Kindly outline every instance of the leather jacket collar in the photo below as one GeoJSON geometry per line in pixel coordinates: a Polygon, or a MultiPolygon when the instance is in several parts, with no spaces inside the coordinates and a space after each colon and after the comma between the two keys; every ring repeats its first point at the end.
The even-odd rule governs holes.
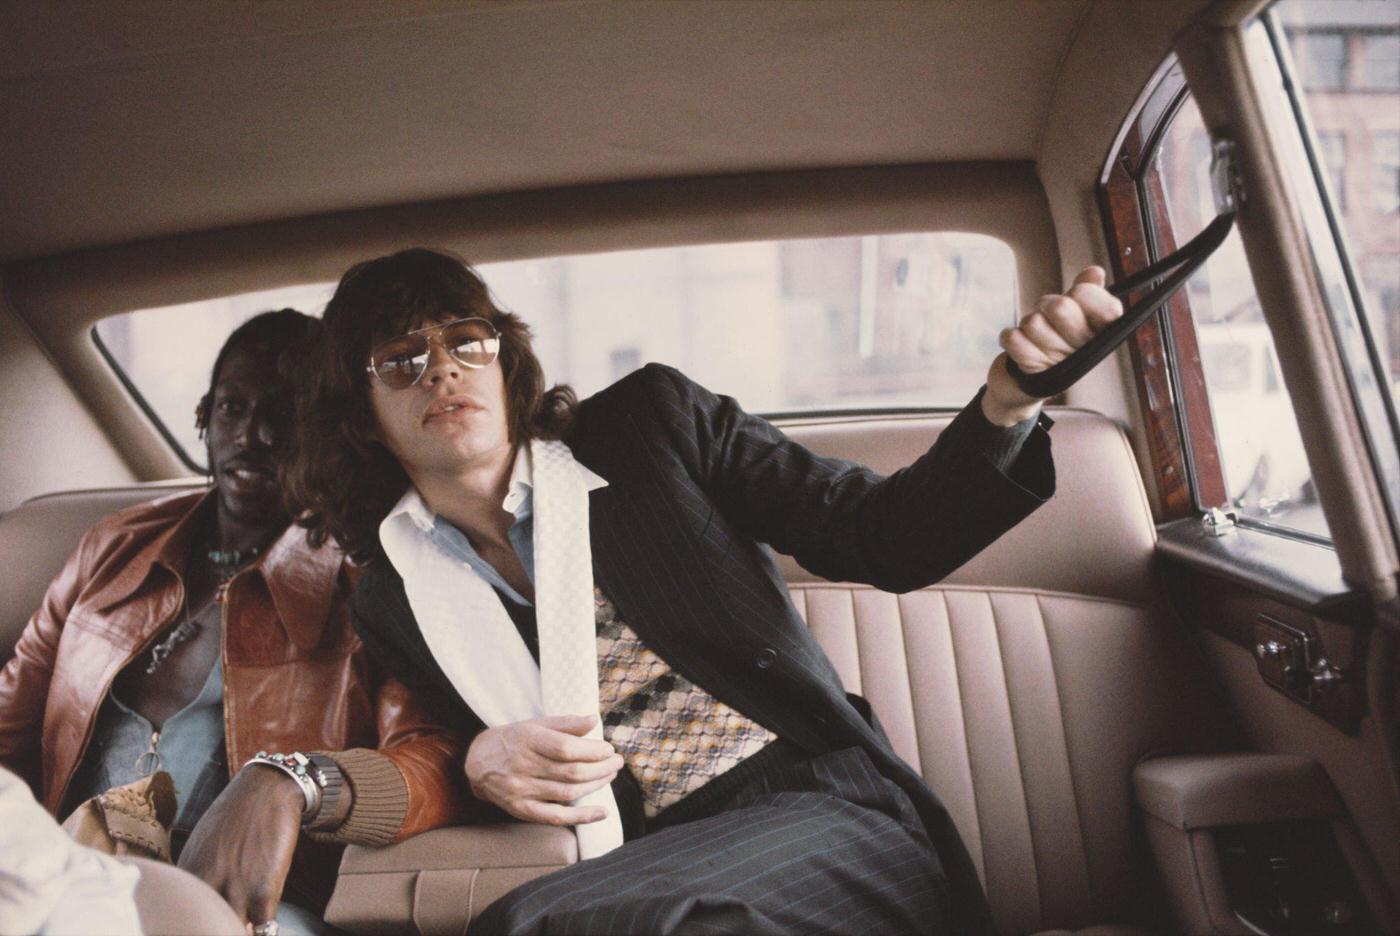
{"type": "MultiPolygon", "coordinates": [[[[301,650],[313,649],[319,641],[337,591],[337,571],[343,560],[341,553],[333,548],[310,549],[306,543],[306,531],[292,523],[254,564],[238,574],[230,585],[230,601],[234,590],[248,587],[248,576],[257,576],[266,589],[291,642],[301,650]]],[[[213,505],[214,491],[177,495],[161,503],[169,511],[160,511],[158,517],[136,519],[125,532],[137,538],[147,521],[156,525],[175,513],[184,513],[177,522],[148,542],[92,599],[94,609],[107,610],[131,598],[160,567],[183,583],[190,550],[213,505]]]]}

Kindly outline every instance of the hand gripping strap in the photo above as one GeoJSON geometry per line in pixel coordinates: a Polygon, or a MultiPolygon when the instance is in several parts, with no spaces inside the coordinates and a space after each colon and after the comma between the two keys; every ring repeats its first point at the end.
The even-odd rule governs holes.
{"type": "Polygon", "coordinates": [[[1067,358],[1047,370],[1031,373],[1025,372],[1008,357],[1005,366],[1023,392],[1033,397],[1046,398],[1060,394],[1108,356],[1169,299],[1223,242],[1232,228],[1237,212],[1230,210],[1220,215],[1204,230],[1180,249],[1137,273],[1107,287],[1111,294],[1121,299],[1153,280],[1164,277],[1161,282],[1135,303],[1128,306],[1122,315],[1067,358]]]}

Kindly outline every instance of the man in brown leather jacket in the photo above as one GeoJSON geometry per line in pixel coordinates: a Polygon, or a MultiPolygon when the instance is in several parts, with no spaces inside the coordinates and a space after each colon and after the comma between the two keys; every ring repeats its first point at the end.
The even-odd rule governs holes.
{"type": "Polygon", "coordinates": [[[315,930],[337,862],[325,843],[384,844],[453,821],[461,811],[463,740],[434,722],[398,681],[381,675],[355,635],[347,615],[348,569],[332,547],[312,548],[283,508],[277,476],[291,401],[288,381],[277,369],[278,356],[310,338],[318,323],[291,309],[259,315],[235,331],[219,354],[196,420],[207,440],[212,490],[176,495],[117,512],[88,531],[17,642],[14,658],[0,672],[0,762],[25,777],[44,806],[60,818],[90,796],[163,768],[172,775],[179,800],[173,845],[181,865],[212,884],[262,934],[301,928],[315,930]],[[244,766],[268,752],[297,756],[244,766]],[[300,907],[278,903],[285,886],[300,907]]]}

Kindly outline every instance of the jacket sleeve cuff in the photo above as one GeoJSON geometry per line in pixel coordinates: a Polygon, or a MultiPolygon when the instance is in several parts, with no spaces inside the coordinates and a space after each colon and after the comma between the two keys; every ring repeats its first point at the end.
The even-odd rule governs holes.
{"type": "Polygon", "coordinates": [[[345,821],[333,830],[303,833],[313,840],[338,844],[381,846],[391,843],[402,827],[408,811],[408,786],[401,772],[390,758],[369,749],[352,749],[338,752],[323,752],[338,764],[352,798],[351,809],[345,821]]]}
{"type": "Polygon", "coordinates": [[[987,390],[984,385],[964,409],[957,420],[960,429],[965,432],[969,443],[986,456],[1000,472],[1008,473],[1020,454],[1023,447],[1040,421],[1037,415],[1012,426],[1004,427],[993,424],[983,414],[980,403],[987,390]]]}

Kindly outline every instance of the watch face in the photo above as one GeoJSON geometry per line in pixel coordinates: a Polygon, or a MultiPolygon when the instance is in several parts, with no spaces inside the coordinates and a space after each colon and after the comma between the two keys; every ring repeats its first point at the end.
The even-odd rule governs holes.
{"type": "Polygon", "coordinates": [[[325,755],[315,754],[307,756],[317,783],[324,789],[333,778],[339,779],[339,767],[333,759],[325,755]]]}

